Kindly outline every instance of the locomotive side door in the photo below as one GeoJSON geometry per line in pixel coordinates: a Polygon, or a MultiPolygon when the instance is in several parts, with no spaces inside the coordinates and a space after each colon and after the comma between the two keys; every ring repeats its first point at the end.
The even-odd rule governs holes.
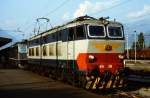
{"type": "Polygon", "coordinates": [[[75,63],[74,65],[75,57],[75,45],[73,44],[75,44],[74,40],[75,36],[75,31],[74,27],[70,27],[72,28],[69,28],[68,36],[67,47],[67,69],[71,71],[73,68],[74,70],[75,63]]]}

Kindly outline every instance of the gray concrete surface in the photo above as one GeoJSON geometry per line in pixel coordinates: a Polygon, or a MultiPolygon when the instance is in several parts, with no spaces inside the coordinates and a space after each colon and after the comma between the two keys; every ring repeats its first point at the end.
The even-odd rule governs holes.
{"type": "Polygon", "coordinates": [[[37,74],[27,71],[25,71],[17,69],[0,69],[0,98],[106,98],[106,97],[86,91],[86,90],[74,87],[70,85],[62,83],[58,81],[55,81],[49,78],[37,75],[37,74]]]}
{"type": "Polygon", "coordinates": [[[121,92],[121,93],[110,94],[110,93],[105,95],[94,93],[87,91],[81,88],[74,87],[70,85],[63,83],[59,81],[56,81],[52,79],[33,73],[29,71],[26,71],[18,69],[0,69],[0,98],[145,98],[149,98],[149,96],[147,97],[149,91],[141,90],[143,89],[137,90],[138,89],[132,90],[127,90],[126,92],[122,91],[121,92]],[[134,95],[141,95],[145,97],[134,97],[134,95]],[[126,96],[131,96],[129,97],[126,96]]]}
{"type": "MultiPolygon", "coordinates": [[[[150,60],[136,60],[136,63],[135,60],[125,60],[125,65],[126,63],[125,67],[127,67],[132,70],[134,71],[141,72],[145,72],[150,73],[150,60]]],[[[144,77],[144,76],[137,75],[133,74],[131,74],[130,76],[129,74],[128,80],[135,80],[136,83],[136,81],[141,82],[140,85],[143,84],[143,86],[145,82],[146,86],[149,82],[150,84],[150,75],[149,74],[144,77]]],[[[138,94],[144,97],[145,98],[150,98],[150,87],[148,86],[146,87],[142,88],[144,87],[142,87],[132,92],[133,93],[134,93],[138,94]]],[[[135,86],[135,89],[138,85],[139,84],[133,86],[135,86]]]]}
{"type": "Polygon", "coordinates": [[[150,72],[150,60],[136,60],[136,62],[133,60],[125,60],[125,67],[127,67],[133,70],[142,70],[150,72]]]}
{"type": "Polygon", "coordinates": [[[150,98],[150,87],[146,88],[141,88],[138,92],[139,94],[145,97],[149,97],[150,98]]]}

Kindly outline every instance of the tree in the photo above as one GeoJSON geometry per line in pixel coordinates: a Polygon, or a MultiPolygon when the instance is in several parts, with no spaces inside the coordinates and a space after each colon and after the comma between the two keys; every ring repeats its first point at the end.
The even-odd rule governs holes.
{"type": "Polygon", "coordinates": [[[143,32],[141,32],[138,36],[138,38],[136,42],[134,42],[133,41],[132,48],[133,50],[135,47],[135,43],[136,43],[136,47],[137,49],[141,49],[145,48],[145,41],[143,32]]]}
{"type": "Polygon", "coordinates": [[[142,32],[138,35],[137,48],[137,49],[141,49],[145,48],[145,41],[143,32],[142,32]]]}
{"type": "Polygon", "coordinates": [[[132,47],[133,50],[135,47],[135,42],[133,42],[131,47],[132,47]]]}
{"type": "Polygon", "coordinates": [[[150,48],[150,43],[149,46],[148,48],[150,48]]]}

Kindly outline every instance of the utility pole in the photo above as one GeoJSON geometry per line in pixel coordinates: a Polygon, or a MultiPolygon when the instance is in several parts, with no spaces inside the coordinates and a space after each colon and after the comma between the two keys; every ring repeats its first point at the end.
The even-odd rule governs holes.
{"type": "Polygon", "coordinates": [[[127,47],[127,53],[126,56],[127,54],[127,59],[129,59],[129,52],[128,48],[129,50],[128,45],[128,33],[126,36],[127,40],[126,38],[127,43],[126,41],[127,45],[126,43],[127,47]]]}
{"type": "Polygon", "coordinates": [[[134,46],[135,52],[135,61],[134,61],[136,65],[136,53],[137,55],[136,49],[137,51],[137,46],[136,41],[137,41],[136,37],[136,33],[137,33],[135,29],[134,33],[135,37],[135,48],[134,46]]]}

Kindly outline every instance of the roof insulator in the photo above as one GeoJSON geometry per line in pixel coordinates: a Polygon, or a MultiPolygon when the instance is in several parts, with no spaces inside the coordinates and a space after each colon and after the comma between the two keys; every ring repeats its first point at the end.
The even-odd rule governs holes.
{"type": "Polygon", "coordinates": [[[97,20],[97,19],[87,15],[83,16],[81,16],[75,19],[74,21],[78,21],[89,20],[97,20]]]}
{"type": "Polygon", "coordinates": [[[100,17],[99,20],[105,20],[109,19],[109,15],[108,17],[100,17]]]}

